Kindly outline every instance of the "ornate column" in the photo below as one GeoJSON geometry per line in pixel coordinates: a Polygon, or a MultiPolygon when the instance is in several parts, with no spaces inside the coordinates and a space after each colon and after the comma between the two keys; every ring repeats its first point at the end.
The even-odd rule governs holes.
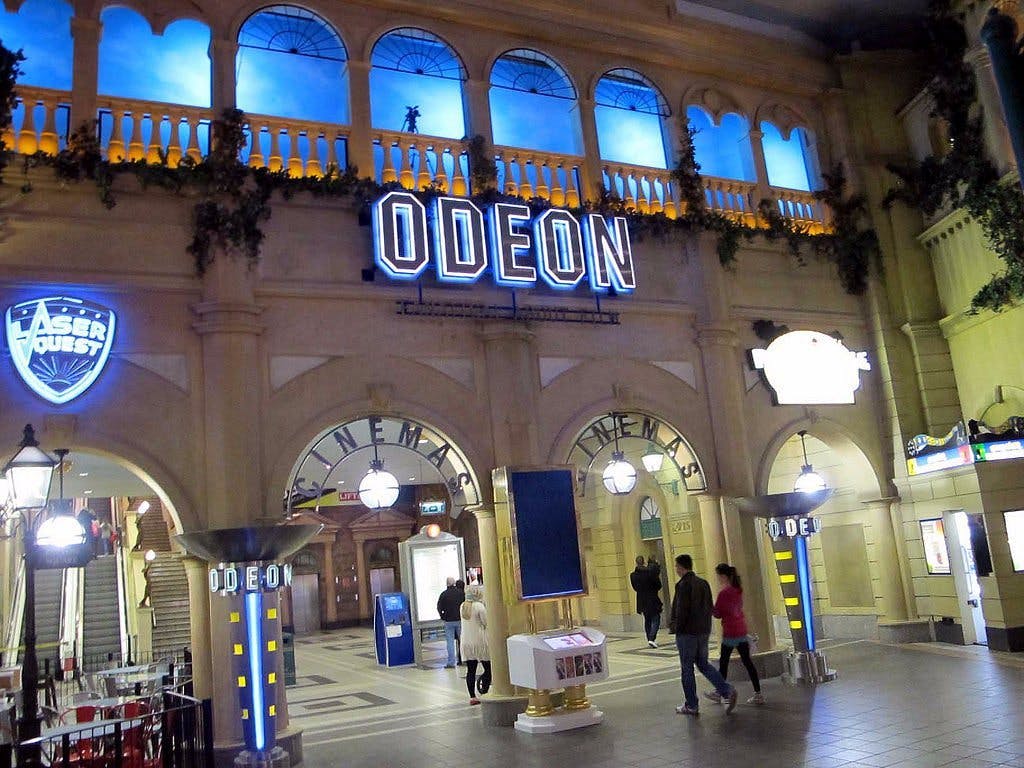
{"type": "Polygon", "coordinates": [[[478,135],[482,136],[489,145],[493,145],[493,135],[489,97],[490,84],[486,81],[471,79],[464,83],[467,135],[471,136],[478,135]]]}
{"type": "Polygon", "coordinates": [[[360,177],[375,177],[375,171],[370,96],[370,63],[365,61],[352,60],[348,62],[349,74],[350,122],[350,130],[347,143],[347,160],[349,165],[358,167],[360,177]]]}
{"type": "Polygon", "coordinates": [[[477,521],[480,541],[481,561],[484,577],[484,589],[488,620],[487,633],[492,665],[493,691],[496,696],[511,697],[515,692],[509,681],[508,660],[506,646],[506,639],[510,634],[508,613],[504,606],[500,579],[500,565],[494,507],[490,505],[481,505],[471,510],[477,521]]]}
{"type": "Polygon", "coordinates": [[[96,19],[89,19],[76,16],[71,19],[71,31],[73,39],[72,93],[71,106],[70,129],[73,133],[81,124],[91,125],[97,116],[98,71],[98,50],[102,29],[101,23],[96,19]]]}
{"type": "Polygon", "coordinates": [[[333,551],[334,547],[333,542],[324,542],[323,575],[325,584],[324,593],[326,597],[326,602],[324,619],[329,627],[337,622],[337,591],[335,581],[334,556],[333,551]]]}
{"type": "MultiPolygon", "coordinates": [[[[372,608],[369,590],[369,575],[366,568],[365,553],[365,537],[353,537],[356,557],[356,572],[358,604],[358,617],[360,624],[365,619],[372,619],[372,608]]],[[[408,588],[406,584],[402,586],[408,588]]]]}
{"type": "Polygon", "coordinates": [[[709,572],[715,565],[726,560],[726,542],[720,495],[702,492],[697,497],[706,560],[709,572]]]}
{"type": "Polygon", "coordinates": [[[580,197],[584,199],[598,199],[603,188],[603,179],[601,157],[596,123],[595,106],[594,100],[581,98],[578,103],[583,144],[584,161],[581,170],[582,183],[580,197]]]}
{"type": "Polygon", "coordinates": [[[756,176],[756,182],[755,199],[750,202],[754,211],[758,211],[761,201],[770,198],[770,184],[763,144],[763,133],[759,126],[755,126],[750,129],[748,136],[751,148],[756,176]]]}
{"type": "Polygon", "coordinates": [[[190,611],[190,628],[192,640],[193,668],[193,676],[195,696],[200,699],[213,697],[213,666],[211,652],[210,609],[210,590],[208,576],[208,564],[198,558],[187,556],[182,561],[187,576],[190,611]]]}
{"type": "Polygon", "coordinates": [[[212,87],[211,102],[214,118],[218,119],[225,110],[236,106],[236,64],[238,48],[237,40],[232,39],[211,39],[209,50],[212,68],[212,87]]]}

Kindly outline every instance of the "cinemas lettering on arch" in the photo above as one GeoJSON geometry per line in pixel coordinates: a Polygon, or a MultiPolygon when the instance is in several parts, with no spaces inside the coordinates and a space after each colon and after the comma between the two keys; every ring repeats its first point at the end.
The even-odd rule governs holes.
{"type": "Polygon", "coordinates": [[[637,287],[627,220],[621,216],[608,219],[597,213],[584,213],[579,219],[567,210],[551,208],[534,217],[529,207],[519,203],[495,203],[484,212],[469,198],[437,197],[429,208],[409,191],[391,191],[372,204],[373,233],[375,265],[392,279],[413,281],[421,277],[433,262],[439,282],[473,284],[489,271],[497,285],[514,288],[532,288],[540,282],[556,290],[572,291],[585,284],[596,293],[630,293],[637,287]]]}

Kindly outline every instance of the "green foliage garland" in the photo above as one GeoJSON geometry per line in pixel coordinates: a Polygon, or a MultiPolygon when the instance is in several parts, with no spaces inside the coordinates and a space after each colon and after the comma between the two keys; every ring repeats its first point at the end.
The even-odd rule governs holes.
{"type": "Polygon", "coordinates": [[[1002,183],[997,169],[987,156],[984,142],[983,117],[977,103],[977,83],[973,72],[965,60],[968,44],[966,33],[949,0],[933,0],[928,24],[929,42],[926,53],[933,78],[927,89],[935,104],[931,115],[947,127],[949,138],[948,152],[942,156],[931,156],[918,163],[888,166],[900,181],[888,194],[884,203],[888,206],[898,201],[919,209],[929,217],[945,209],[963,208],[979,223],[989,246],[1004,262],[1004,271],[992,277],[972,299],[972,314],[985,309],[1000,311],[1024,299],[1024,200],[1019,185],[1002,183]]]}

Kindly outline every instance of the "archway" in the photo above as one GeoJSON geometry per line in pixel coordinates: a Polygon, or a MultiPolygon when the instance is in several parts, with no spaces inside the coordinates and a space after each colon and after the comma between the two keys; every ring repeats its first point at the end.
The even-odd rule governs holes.
{"type": "Polygon", "coordinates": [[[285,514],[292,519],[320,522],[326,529],[315,541],[322,549],[321,578],[322,625],[327,628],[365,623],[371,618],[374,589],[389,591],[383,587],[401,588],[397,559],[383,557],[384,551],[397,552],[397,545],[430,523],[465,539],[467,564],[479,568],[479,546],[474,518],[464,510],[480,503],[479,482],[463,451],[439,429],[418,420],[390,415],[371,414],[327,428],[308,444],[293,467],[284,500],[285,514]],[[382,462],[384,470],[394,475],[398,485],[397,500],[385,509],[370,509],[360,499],[359,486],[374,460],[382,462]]]}
{"type": "MultiPolygon", "coordinates": [[[[895,537],[903,533],[894,529],[888,501],[883,499],[878,476],[868,457],[853,440],[831,425],[811,425],[805,436],[788,431],[779,436],[776,453],[766,461],[762,477],[762,489],[769,494],[793,491],[796,481],[809,465],[834,492],[833,497],[813,514],[822,521],[821,531],[809,539],[814,589],[815,615],[820,617],[822,637],[876,637],[878,621],[903,619],[907,616],[895,537]]],[[[785,641],[789,636],[782,594],[770,555],[771,547],[765,532],[761,551],[765,584],[770,585],[770,605],[779,639],[785,641]]]]}
{"type": "Polygon", "coordinates": [[[630,587],[629,576],[637,556],[659,563],[663,587],[662,600],[667,604],[674,556],[687,551],[703,566],[711,552],[718,552],[705,539],[718,533],[704,530],[697,497],[706,489],[703,467],[685,437],[670,423],[652,414],[639,411],[619,411],[594,417],[578,434],[569,452],[568,462],[577,468],[577,505],[580,516],[589,595],[580,600],[579,612],[585,622],[598,623],[609,631],[641,631],[642,619],[635,611],[635,596],[630,587]],[[617,450],[636,469],[637,481],[630,493],[612,494],[603,482],[603,473],[617,450]]]}
{"type": "MultiPolygon", "coordinates": [[[[180,550],[172,541],[181,521],[168,495],[150,475],[123,458],[90,449],[72,450],[66,455],[53,476],[50,501],[68,509],[80,522],[90,538],[94,557],[85,567],[36,571],[37,648],[42,662],[55,675],[58,694],[71,693],[78,677],[108,666],[168,659],[183,663],[192,644],[188,584],[180,550]]],[[[23,541],[8,527],[0,535],[0,623],[3,647],[12,650],[21,644],[24,603],[23,541]]],[[[16,663],[11,651],[7,650],[4,663],[16,663]]]]}

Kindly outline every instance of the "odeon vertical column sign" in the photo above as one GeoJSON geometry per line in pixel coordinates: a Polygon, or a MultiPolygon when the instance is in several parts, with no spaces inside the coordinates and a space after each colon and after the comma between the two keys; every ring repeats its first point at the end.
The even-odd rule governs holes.
{"type": "Polygon", "coordinates": [[[816,651],[816,643],[813,612],[812,577],[808,547],[808,537],[821,531],[821,519],[802,515],[797,517],[769,518],[767,525],[768,534],[772,538],[774,557],[777,568],[795,651],[799,653],[816,651]]]}

